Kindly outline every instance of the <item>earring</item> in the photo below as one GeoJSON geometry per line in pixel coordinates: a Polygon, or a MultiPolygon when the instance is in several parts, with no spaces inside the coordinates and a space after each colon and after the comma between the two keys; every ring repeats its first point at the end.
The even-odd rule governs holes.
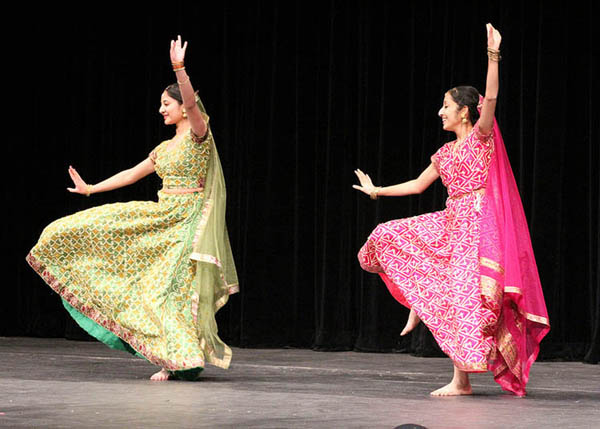
{"type": "Polygon", "coordinates": [[[464,115],[461,115],[463,125],[464,123],[465,125],[468,121],[465,114],[463,114],[464,115]]]}
{"type": "Polygon", "coordinates": [[[187,113],[185,108],[182,108],[182,116],[185,120],[187,117],[187,113]]]}

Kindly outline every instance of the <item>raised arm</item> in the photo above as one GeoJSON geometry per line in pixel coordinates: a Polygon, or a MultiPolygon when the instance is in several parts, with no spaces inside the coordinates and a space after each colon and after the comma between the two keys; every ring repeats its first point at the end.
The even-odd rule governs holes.
{"type": "Polygon", "coordinates": [[[148,158],[130,169],[124,170],[105,180],[97,184],[93,185],[86,184],[75,169],[69,165],[69,174],[74,183],[75,188],[67,188],[68,192],[76,193],[88,196],[93,193],[103,192],[112,190],[132,184],[155,171],[154,163],[148,158]]]}
{"type": "Polygon", "coordinates": [[[488,64],[485,95],[479,121],[479,128],[482,134],[488,134],[493,128],[495,110],[499,87],[499,81],[498,64],[501,57],[499,49],[501,41],[501,35],[489,22],[486,26],[487,30],[488,64]]]}
{"type": "Polygon", "coordinates": [[[176,41],[171,41],[170,55],[173,68],[175,72],[181,95],[183,100],[183,104],[192,130],[194,134],[200,137],[204,137],[207,131],[207,124],[196,102],[194,89],[191,84],[190,79],[185,70],[184,63],[185,54],[187,47],[187,41],[182,44],[181,36],[178,36],[176,41]]]}
{"type": "Polygon", "coordinates": [[[399,184],[386,187],[378,187],[374,186],[368,174],[363,173],[360,169],[354,170],[360,182],[360,185],[353,185],[354,188],[363,192],[371,196],[372,199],[376,199],[379,196],[401,196],[419,194],[425,190],[439,177],[439,173],[433,164],[430,164],[419,176],[418,178],[399,184]]]}

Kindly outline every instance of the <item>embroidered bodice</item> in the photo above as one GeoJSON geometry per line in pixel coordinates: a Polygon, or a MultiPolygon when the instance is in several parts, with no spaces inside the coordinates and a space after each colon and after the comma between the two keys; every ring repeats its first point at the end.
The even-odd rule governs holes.
{"type": "Polygon", "coordinates": [[[480,133],[477,123],[464,141],[456,146],[456,141],[450,142],[441,147],[432,157],[432,161],[437,169],[450,197],[454,197],[471,192],[478,189],[485,188],[487,180],[488,172],[493,153],[493,139],[491,134],[485,136],[480,133]]]}
{"type": "Polygon", "coordinates": [[[184,188],[192,188],[203,187],[207,172],[212,138],[209,131],[207,138],[201,139],[195,136],[191,130],[175,147],[169,148],[168,146],[169,140],[163,142],[159,145],[149,154],[155,165],[156,172],[163,181],[163,188],[167,189],[184,188]]]}

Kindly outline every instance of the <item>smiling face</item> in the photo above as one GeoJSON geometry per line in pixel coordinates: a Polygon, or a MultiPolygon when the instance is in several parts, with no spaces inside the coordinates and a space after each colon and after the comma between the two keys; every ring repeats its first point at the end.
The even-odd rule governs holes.
{"type": "Polygon", "coordinates": [[[183,106],[175,99],[169,96],[165,90],[161,96],[161,104],[159,112],[164,118],[164,123],[167,125],[177,124],[179,122],[184,119],[183,116],[183,106]]]}
{"type": "Polygon", "coordinates": [[[462,121],[463,116],[468,119],[468,107],[464,106],[460,109],[458,104],[453,99],[449,92],[447,92],[444,97],[443,104],[438,114],[442,120],[443,129],[447,131],[455,131],[463,124],[462,121]]]}

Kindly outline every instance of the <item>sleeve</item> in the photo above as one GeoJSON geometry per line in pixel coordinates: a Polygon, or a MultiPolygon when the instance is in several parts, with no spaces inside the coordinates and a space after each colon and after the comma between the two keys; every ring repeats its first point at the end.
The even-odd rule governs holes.
{"type": "Polygon", "coordinates": [[[191,138],[195,143],[200,144],[204,142],[208,139],[210,132],[209,116],[206,113],[202,112],[201,113],[206,123],[207,128],[204,136],[198,136],[190,129],[191,138]]]}
{"type": "Polygon", "coordinates": [[[440,170],[439,165],[440,162],[441,152],[443,148],[443,147],[439,149],[430,157],[432,163],[438,172],[439,174],[440,170]]]}
{"type": "Polygon", "coordinates": [[[148,157],[154,165],[155,164],[156,164],[157,155],[157,151],[160,145],[155,148],[149,153],[148,157]]]}
{"type": "Polygon", "coordinates": [[[474,127],[473,130],[474,135],[477,140],[488,146],[492,143],[493,139],[493,130],[490,130],[490,132],[486,134],[484,134],[480,131],[479,126],[479,122],[477,122],[474,127]]]}
{"type": "Polygon", "coordinates": [[[479,123],[476,123],[473,129],[472,133],[472,137],[469,143],[472,151],[477,154],[477,156],[490,162],[494,149],[494,143],[493,130],[486,134],[482,133],[479,128],[479,123]]]}

